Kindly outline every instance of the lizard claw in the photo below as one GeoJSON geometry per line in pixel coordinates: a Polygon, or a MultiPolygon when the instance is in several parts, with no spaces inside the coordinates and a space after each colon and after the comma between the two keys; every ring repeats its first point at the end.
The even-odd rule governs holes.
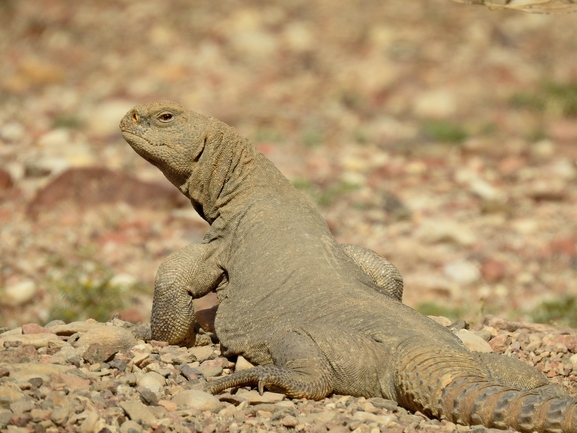
{"type": "Polygon", "coordinates": [[[264,382],[261,380],[260,379],[257,386],[258,390],[260,396],[261,395],[262,396],[264,392],[264,382]]]}

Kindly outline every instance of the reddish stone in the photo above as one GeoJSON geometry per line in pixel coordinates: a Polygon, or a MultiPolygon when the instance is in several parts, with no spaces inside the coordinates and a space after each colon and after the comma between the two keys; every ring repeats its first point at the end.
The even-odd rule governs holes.
{"type": "Polygon", "coordinates": [[[49,329],[43,327],[37,324],[32,323],[28,324],[22,325],[22,333],[25,334],[41,334],[45,333],[48,334],[52,334],[53,332],[49,329]]]}
{"type": "Polygon", "coordinates": [[[490,282],[494,282],[498,281],[502,279],[506,276],[506,266],[503,262],[493,259],[489,259],[484,262],[481,268],[481,273],[484,279],[490,282]]]}
{"type": "Polygon", "coordinates": [[[141,323],[146,322],[149,318],[149,312],[145,312],[140,309],[136,308],[132,308],[121,311],[118,316],[123,320],[132,323],[141,323]]]}
{"type": "Polygon", "coordinates": [[[577,240],[572,237],[568,237],[564,238],[558,238],[549,243],[549,247],[552,254],[562,254],[571,257],[577,254],[577,240]]]}
{"type": "Polygon", "coordinates": [[[195,316],[196,320],[203,329],[208,332],[215,332],[214,324],[216,315],[219,306],[214,306],[214,307],[207,309],[200,310],[195,312],[195,316]]]}
{"type": "Polygon", "coordinates": [[[81,378],[77,376],[70,374],[62,373],[64,374],[52,375],[52,383],[55,385],[56,389],[62,389],[64,388],[73,390],[78,389],[88,389],[90,386],[90,380],[81,378]]]}
{"type": "Polygon", "coordinates": [[[106,203],[124,202],[134,207],[140,207],[158,209],[172,209],[176,207],[183,207],[190,204],[180,192],[166,183],[155,183],[142,181],[125,173],[104,168],[92,167],[80,167],[66,170],[37,192],[29,207],[28,212],[33,216],[37,216],[45,209],[53,209],[57,204],[72,203],[78,210],[87,209],[93,206],[106,203]]]}
{"type": "Polygon", "coordinates": [[[574,121],[570,120],[559,120],[551,123],[548,129],[548,135],[555,141],[574,142],[577,138],[577,125],[574,121]]]}
{"type": "Polygon", "coordinates": [[[560,344],[564,346],[568,349],[568,351],[573,353],[577,352],[577,336],[573,335],[560,335],[553,338],[550,343],[551,344],[555,345],[556,344],[560,344]]]}
{"type": "Polygon", "coordinates": [[[10,189],[13,185],[13,181],[12,178],[8,172],[1,168],[0,169],[0,190],[6,190],[10,189]]]}
{"type": "Polygon", "coordinates": [[[527,165],[527,161],[523,158],[516,156],[511,156],[503,159],[499,164],[498,168],[499,172],[503,175],[508,176],[512,175],[518,172],[519,170],[527,165]]]}
{"type": "Polygon", "coordinates": [[[495,352],[500,353],[504,353],[507,348],[510,345],[511,339],[509,334],[500,334],[495,337],[489,341],[489,344],[495,352]]]}
{"type": "Polygon", "coordinates": [[[256,146],[259,151],[265,155],[267,155],[267,156],[271,154],[274,148],[274,144],[273,146],[272,144],[267,142],[262,142],[264,143],[260,143],[256,146]]]}

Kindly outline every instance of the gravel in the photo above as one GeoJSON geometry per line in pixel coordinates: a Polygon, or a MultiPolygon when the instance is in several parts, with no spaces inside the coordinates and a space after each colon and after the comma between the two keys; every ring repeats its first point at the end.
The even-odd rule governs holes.
{"type": "MultiPolygon", "coordinates": [[[[66,325],[54,323],[44,328],[30,325],[0,334],[0,431],[10,433],[17,431],[56,432],[62,431],[99,432],[183,432],[187,431],[206,432],[296,431],[309,432],[407,432],[416,430],[458,432],[479,432],[489,430],[479,427],[465,427],[443,420],[430,419],[420,413],[412,413],[398,406],[396,402],[380,398],[362,398],[333,395],[318,401],[303,399],[288,399],[282,394],[266,391],[260,396],[257,391],[244,388],[214,396],[200,390],[207,379],[234,371],[235,364],[220,355],[218,343],[188,349],[157,342],[136,341],[132,347],[126,347],[125,340],[113,340],[120,333],[133,331],[135,325],[116,319],[110,323],[74,322],[66,325]],[[96,330],[109,341],[115,341],[114,354],[104,360],[85,355],[95,344],[82,345],[82,337],[96,330]],[[26,335],[43,336],[34,347],[30,345],[26,335]],[[43,333],[35,334],[21,334],[22,328],[43,333]],[[55,336],[61,344],[53,344],[55,336]],[[73,351],[78,357],[69,357],[73,351]]],[[[489,350],[518,358],[541,371],[553,381],[566,387],[573,395],[577,395],[577,331],[521,322],[512,322],[496,317],[488,317],[475,330],[458,329],[447,318],[435,317],[439,323],[444,323],[459,334],[466,332],[484,342],[488,340],[489,350]]]]}

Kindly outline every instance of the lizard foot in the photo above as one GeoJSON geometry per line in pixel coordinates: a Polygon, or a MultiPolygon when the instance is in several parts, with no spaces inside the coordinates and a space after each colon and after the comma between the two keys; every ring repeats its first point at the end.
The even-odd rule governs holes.
{"type": "Polygon", "coordinates": [[[265,387],[276,390],[280,388],[287,396],[295,398],[304,398],[319,399],[323,398],[332,391],[332,387],[328,375],[318,375],[298,372],[285,367],[270,365],[265,366],[259,366],[249,369],[237,372],[210,382],[205,386],[204,390],[212,394],[220,392],[226,389],[247,385],[256,385],[258,391],[262,396],[265,387]]]}

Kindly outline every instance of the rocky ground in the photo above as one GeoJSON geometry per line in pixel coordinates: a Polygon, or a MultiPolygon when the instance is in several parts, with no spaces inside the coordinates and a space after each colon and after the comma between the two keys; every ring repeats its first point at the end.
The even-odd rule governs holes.
{"type": "MultiPolygon", "coordinates": [[[[72,0],[46,0],[41,3],[0,1],[0,328],[62,320],[68,323],[91,318],[104,323],[116,315],[134,324],[148,321],[154,271],[171,251],[201,239],[207,227],[167,181],[123,142],[116,125],[130,107],[145,100],[170,99],[228,122],[253,141],[299,188],[315,200],[339,241],[358,243],[378,251],[398,266],[406,281],[404,302],[428,314],[466,319],[479,331],[488,313],[521,321],[517,328],[493,326],[491,345],[497,351],[520,357],[574,390],[573,334],[562,326],[577,327],[577,41],[574,31],[575,16],[534,15],[456,4],[449,1],[353,0],[337,5],[332,1],[194,0],[76,2],[72,0]],[[550,322],[558,328],[533,328],[530,321],[550,322]]],[[[80,378],[66,404],[66,419],[87,431],[117,413],[116,425],[128,416],[117,402],[142,395],[135,381],[148,365],[156,365],[171,386],[154,395],[168,402],[187,386],[179,365],[231,367],[214,353],[206,359],[159,360],[176,349],[142,344],[121,351],[104,363],[84,359],[65,333],[34,349],[21,337],[0,347],[2,362],[13,363],[23,359],[59,366],[31,382],[4,366],[0,420],[17,420],[9,428],[30,421],[34,404],[35,424],[57,429],[52,411],[66,386],[51,377],[80,378]],[[144,366],[130,361],[150,351],[144,366]],[[101,396],[89,404],[91,392],[101,396]]],[[[155,422],[168,418],[179,424],[195,418],[205,429],[217,423],[221,408],[238,418],[237,428],[279,426],[284,422],[350,428],[370,429],[369,417],[355,426],[353,412],[388,417],[402,429],[423,421],[381,402],[335,397],[323,402],[266,402],[263,408],[232,397],[210,415],[173,417],[183,409],[152,404],[155,422]],[[311,412],[335,416],[319,422],[311,412]]],[[[200,309],[212,305],[210,298],[197,304],[200,309]]],[[[449,427],[424,421],[429,429],[449,427]]]]}
{"type": "MultiPolygon", "coordinates": [[[[206,380],[249,366],[241,357],[233,362],[221,356],[218,348],[207,334],[199,335],[206,345],[187,349],[152,341],[146,344],[147,329],[117,319],[105,324],[94,321],[66,323],[59,321],[51,322],[44,327],[31,324],[0,334],[0,425],[0,431],[11,433],[78,431],[83,433],[110,432],[134,433],[143,431],[164,432],[254,432],[285,431],[354,433],[407,432],[418,430],[450,432],[487,431],[484,427],[465,427],[446,421],[433,420],[420,413],[410,413],[392,401],[381,398],[362,398],[334,395],[319,401],[286,398],[281,394],[266,391],[262,396],[255,390],[242,389],[215,396],[205,393],[201,389],[206,380]]],[[[466,330],[454,325],[447,318],[435,317],[439,322],[451,327],[472,350],[493,351],[519,358],[540,370],[553,381],[577,392],[577,331],[489,318],[475,330],[466,330]]]]}

